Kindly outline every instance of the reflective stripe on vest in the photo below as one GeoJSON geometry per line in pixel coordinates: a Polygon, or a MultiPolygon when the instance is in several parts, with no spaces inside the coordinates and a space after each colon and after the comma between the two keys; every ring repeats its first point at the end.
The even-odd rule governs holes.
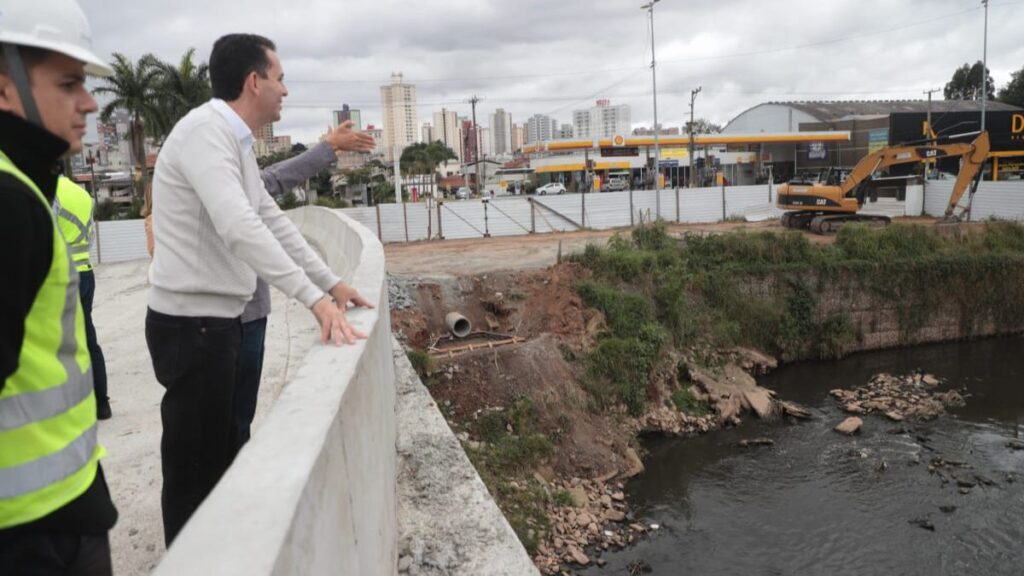
{"type": "Polygon", "coordinates": [[[53,209],[61,233],[70,249],[71,256],[79,272],[87,271],[92,269],[89,259],[90,242],[92,233],[94,204],[90,195],[82,188],[66,177],[62,175],[58,180],[53,209]]]}
{"type": "MultiPolygon", "coordinates": [[[[34,300],[24,325],[24,335],[15,373],[8,377],[0,394],[0,529],[19,525],[42,518],[59,509],[85,492],[95,479],[98,461],[105,451],[96,441],[96,407],[89,356],[85,341],[84,318],[78,294],[78,274],[72,265],[70,255],[54,219],[52,257],[47,275],[34,300]]],[[[24,184],[49,208],[40,190],[0,150],[0,172],[9,173],[24,184]]]]}

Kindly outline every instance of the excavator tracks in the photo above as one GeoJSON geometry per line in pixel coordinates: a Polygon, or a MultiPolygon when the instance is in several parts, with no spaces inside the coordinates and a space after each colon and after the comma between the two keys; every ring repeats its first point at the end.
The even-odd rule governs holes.
{"type": "Polygon", "coordinates": [[[825,235],[835,234],[845,225],[851,223],[863,224],[874,227],[881,227],[888,226],[891,222],[890,217],[879,215],[851,214],[831,214],[816,212],[793,211],[784,213],[781,218],[781,222],[785,228],[800,229],[807,229],[816,234],[825,235]]]}

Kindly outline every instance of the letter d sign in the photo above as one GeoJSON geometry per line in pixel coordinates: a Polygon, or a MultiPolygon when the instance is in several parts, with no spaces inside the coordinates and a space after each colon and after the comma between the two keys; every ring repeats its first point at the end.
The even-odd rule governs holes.
{"type": "Polygon", "coordinates": [[[1024,114],[1014,114],[1012,117],[1012,124],[1011,131],[1013,134],[1017,134],[1024,133],[1024,114]]]}

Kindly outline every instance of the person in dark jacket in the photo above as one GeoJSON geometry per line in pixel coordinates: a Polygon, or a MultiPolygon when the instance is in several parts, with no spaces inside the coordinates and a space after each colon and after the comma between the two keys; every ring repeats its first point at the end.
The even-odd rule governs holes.
{"type": "Polygon", "coordinates": [[[93,53],[88,22],[75,0],[0,0],[0,244],[8,248],[3,280],[0,284],[0,517],[0,571],[7,574],[107,576],[112,572],[108,533],[118,518],[98,460],[106,453],[97,440],[96,400],[78,288],[79,278],[68,247],[52,214],[60,158],[81,150],[87,115],[97,110],[97,104],[85,88],[85,74],[110,75],[113,70],[93,53]]]}

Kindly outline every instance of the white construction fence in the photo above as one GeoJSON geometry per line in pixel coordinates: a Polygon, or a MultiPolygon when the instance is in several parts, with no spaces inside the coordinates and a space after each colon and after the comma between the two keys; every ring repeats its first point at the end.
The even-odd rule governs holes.
{"type": "MultiPolygon", "coordinates": [[[[1024,220],[1024,180],[995,181],[986,181],[980,182],[971,207],[971,221],[978,221],[993,218],[1007,220],[1024,220]]],[[[953,188],[954,180],[929,180],[924,193],[924,213],[931,216],[940,216],[944,214],[953,188]]],[[[961,198],[961,204],[967,203],[967,193],[961,198]]]]}
{"type": "MultiPolygon", "coordinates": [[[[501,196],[485,201],[479,200],[386,204],[365,208],[346,208],[337,211],[364,225],[384,243],[417,241],[431,239],[459,239],[492,236],[510,236],[582,229],[608,229],[629,226],[659,217],[667,221],[697,223],[711,223],[729,219],[765,220],[779,217],[781,211],[774,206],[776,186],[753,186],[671,189],[549,196],[501,196]]],[[[143,220],[99,222],[92,248],[93,262],[115,262],[146,258],[143,220]]],[[[944,212],[953,187],[953,180],[928,181],[927,186],[908,186],[905,203],[883,198],[865,205],[864,213],[884,214],[891,217],[924,215],[941,216],[944,212]]],[[[1000,182],[981,182],[973,202],[972,221],[994,218],[1024,221],[1024,180],[1000,182]]]]}

